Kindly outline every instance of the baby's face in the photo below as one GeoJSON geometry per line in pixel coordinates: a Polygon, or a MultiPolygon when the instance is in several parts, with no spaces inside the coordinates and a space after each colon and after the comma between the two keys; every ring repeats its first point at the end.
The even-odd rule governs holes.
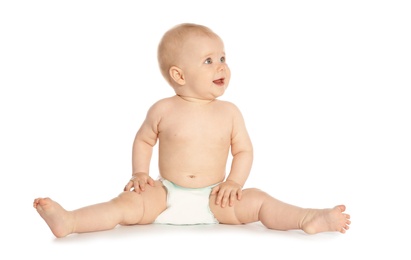
{"type": "Polygon", "coordinates": [[[231,74],[225,56],[224,45],[220,38],[201,35],[192,35],[183,46],[184,53],[180,57],[180,67],[183,71],[185,82],[185,84],[182,89],[185,93],[180,94],[195,98],[202,99],[211,100],[223,95],[229,83],[231,74]]]}

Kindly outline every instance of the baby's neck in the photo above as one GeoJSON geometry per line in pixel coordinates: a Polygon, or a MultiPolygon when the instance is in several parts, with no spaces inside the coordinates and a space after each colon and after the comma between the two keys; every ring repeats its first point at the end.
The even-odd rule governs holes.
{"type": "Polygon", "coordinates": [[[206,104],[210,103],[216,100],[217,99],[204,99],[193,97],[188,96],[176,95],[178,97],[183,100],[191,103],[206,104]]]}

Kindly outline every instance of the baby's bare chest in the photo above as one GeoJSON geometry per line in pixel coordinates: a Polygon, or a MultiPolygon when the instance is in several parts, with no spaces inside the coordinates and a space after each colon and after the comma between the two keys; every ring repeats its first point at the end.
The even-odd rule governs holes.
{"type": "Polygon", "coordinates": [[[232,120],[224,116],[220,115],[199,114],[194,116],[190,115],[182,115],[168,118],[160,122],[159,129],[160,139],[166,139],[171,141],[188,142],[193,142],[197,143],[199,142],[213,144],[226,144],[230,142],[232,130],[232,120]]]}

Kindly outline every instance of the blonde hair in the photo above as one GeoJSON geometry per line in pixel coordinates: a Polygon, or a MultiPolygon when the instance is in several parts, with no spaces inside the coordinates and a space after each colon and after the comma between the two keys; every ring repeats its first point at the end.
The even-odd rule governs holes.
{"type": "Polygon", "coordinates": [[[172,28],[165,33],[162,38],[159,44],[158,49],[158,61],[161,72],[163,76],[172,87],[175,83],[169,74],[169,69],[173,66],[177,66],[176,62],[177,62],[183,50],[184,43],[188,37],[194,34],[207,36],[212,37],[220,37],[206,26],[190,23],[182,23],[172,28]]]}

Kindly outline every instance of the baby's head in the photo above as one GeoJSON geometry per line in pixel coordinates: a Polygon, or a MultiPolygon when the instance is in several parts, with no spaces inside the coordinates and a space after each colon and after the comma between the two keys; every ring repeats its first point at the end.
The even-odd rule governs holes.
{"type": "Polygon", "coordinates": [[[189,54],[185,51],[190,38],[194,36],[207,37],[213,39],[217,39],[222,42],[220,37],[210,29],[208,27],[201,25],[189,23],[184,23],[176,26],[167,31],[163,36],[159,44],[158,49],[158,61],[160,68],[162,74],[169,84],[173,87],[179,84],[171,77],[170,69],[174,66],[179,67],[180,61],[185,58],[189,54]]]}

